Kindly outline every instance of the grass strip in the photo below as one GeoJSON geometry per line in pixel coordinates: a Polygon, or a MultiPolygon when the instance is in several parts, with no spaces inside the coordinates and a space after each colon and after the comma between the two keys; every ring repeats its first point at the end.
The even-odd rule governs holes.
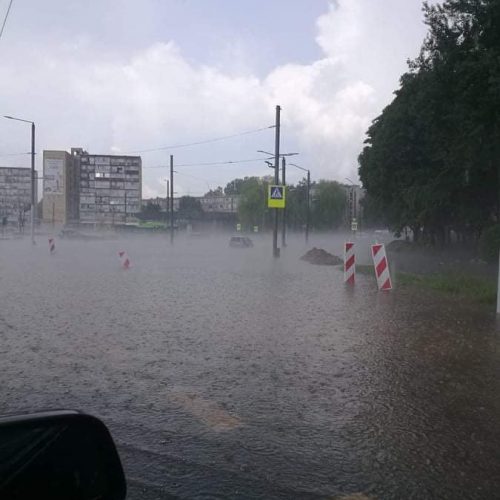
{"type": "Polygon", "coordinates": [[[494,281],[479,277],[461,273],[438,273],[421,275],[403,272],[398,272],[396,278],[397,285],[411,285],[434,290],[460,297],[469,299],[482,304],[496,304],[496,285],[494,281]]]}

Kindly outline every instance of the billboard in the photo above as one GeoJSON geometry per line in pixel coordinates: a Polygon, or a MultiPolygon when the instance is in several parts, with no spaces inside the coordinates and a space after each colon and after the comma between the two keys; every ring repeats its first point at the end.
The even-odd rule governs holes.
{"type": "Polygon", "coordinates": [[[64,189],[64,159],[49,158],[45,158],[44,163],[44,180],[43,178],[44,193],[51,194],[62,194],[64,189]]]}

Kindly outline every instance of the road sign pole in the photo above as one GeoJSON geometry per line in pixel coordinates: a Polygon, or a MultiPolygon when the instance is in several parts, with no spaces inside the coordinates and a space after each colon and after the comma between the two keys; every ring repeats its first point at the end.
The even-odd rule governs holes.
{"type": "MultiPolygon", "coordinates": [[[[279,162],[280,140],[280,107],[279,104],[276,108],[276,114],[275,137],[275,175],[274,177],[275,185],[279,185],[279,162]]],[[[278,223],[279,213],[277,207],[274,210],[274,217],[273,240],[273,257],[277,258],[279,257],[278,240],[278,223]]]]}

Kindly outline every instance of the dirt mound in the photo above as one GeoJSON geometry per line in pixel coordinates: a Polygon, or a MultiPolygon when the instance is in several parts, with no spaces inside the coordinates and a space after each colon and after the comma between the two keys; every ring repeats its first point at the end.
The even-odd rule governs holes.
{"type": "Polygon", "coordinates": [[[323,249],[313,248],[304,255],[300,259],[316,265],[339,265],[343,264],[343,260],[338,257],[327,252],[323,249]]]}

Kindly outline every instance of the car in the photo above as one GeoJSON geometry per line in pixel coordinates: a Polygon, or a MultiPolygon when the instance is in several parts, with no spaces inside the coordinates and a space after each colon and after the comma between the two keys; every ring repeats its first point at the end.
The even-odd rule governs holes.
{"type": "Polygon", "coordinates": [[[232,236],[229,242],[229,246],[233,248],[246,248],[253,247],[253,243],[251,239],[247,237],[241,236],[232,236]]]}

